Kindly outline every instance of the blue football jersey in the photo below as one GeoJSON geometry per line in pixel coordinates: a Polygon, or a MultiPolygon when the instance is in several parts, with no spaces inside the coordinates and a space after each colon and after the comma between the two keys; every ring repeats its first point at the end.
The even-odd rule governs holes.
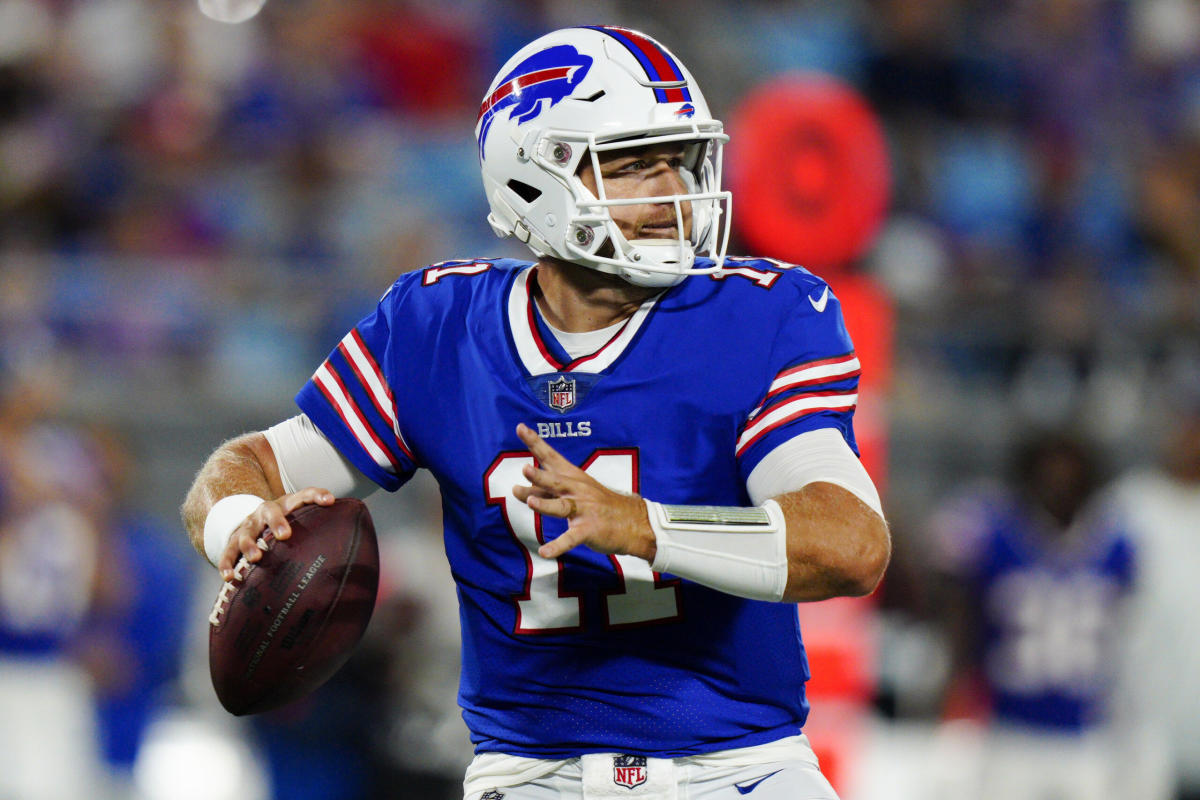
{"type": "Polygon", "coordinates": [[[1049,522],[1008,494],[989,492],[963,501],[955,515],[971,529],[962,531],[972,542],[963,572],[972,585],[981,615],[980,661],[996,720],[1040,729],[1078,732],[1107,720],[1115,649],[1119,643],[1119,606],[1134,581],[1134,549],[1127,534],[1099,508],[1077,520],[1072,531],[1055,535],[1046,528],[1049,522]]]}
{"type": "Polygon", "coordinates": [[[645,560],[577,548],[556,561],[539,557],[537,547],[565,531],[565,520],[538,516],[511,495],[533,458],[514,432],[518,422],[532,426],[566,457],[608,487],[675,504],[747,505],[746,477],[766,453],[798,433],[833,426],[854,446],[852,428],[859,369],[837,300],[824,282],[802,269],[763,260],[730,259],[722,273],[691,278],[645,302],[597,352],[573,360],[556,343],[533,301],[537,267],[528,262],[503,259],[445,262],[400,277],[369,316],[348,333],[297,396],[298,403],[344,454],[382,487],[394,491],[419,468],[429,469],[441,486],[445,548],[458,589],[463,645],[460,703],[476,749],[549,759],[609,751],[671,757],[756,744],[799,733],[808,712],[804,686],[808,670],[794,605],[743,600],[651,569],[645,560]]]}

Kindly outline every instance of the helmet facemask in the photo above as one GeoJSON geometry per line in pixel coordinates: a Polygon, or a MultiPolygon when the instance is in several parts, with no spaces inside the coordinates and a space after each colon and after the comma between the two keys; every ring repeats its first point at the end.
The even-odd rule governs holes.
{"type": "Polygon", "coordinates": [[[721,146],[725,138],[719,131],[705,133],[694,127],[687,130],[633,138],[621,137],[598,142],[595,136],[588,137],[585,157],[589,159],[596,181],[596,193],[591,192],[578,176],[578,169],[570,184],[576,211],[569,223],[569,234],[565,243],[571,261],[614,274],[635,285],[657,287],[674,285],[690,274],[708,274],[719,270],[723,263],[728,236],[730,194],[712,189],[719,184],[721,146]],[[602,176],[601,161],[605,154],[677,142],[685,143],[682,164],[678,171],[685,189],[682,193],[624,198],[610,196],[602,176]],[[676,230],[674,238],[627,239],[612,214],[614,207],[668,204],[673,206],[676,230]],[[700,252],[713,258],[714,267],[696,268],[693,261],[700,252]],[[684,225],[690,215],[690,232],[684,225]]]}

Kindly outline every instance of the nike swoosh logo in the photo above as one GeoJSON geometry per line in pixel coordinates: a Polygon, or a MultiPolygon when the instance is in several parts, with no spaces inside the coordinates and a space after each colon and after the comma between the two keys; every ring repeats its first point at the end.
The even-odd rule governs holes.
{"type": "Polygon", "coordinates": [[[819,313],[824,312],[829,296],[829,287],[825,286],[819,300],[814,300],[811,295],[807,298],[815,310],[819,313]]]}
{"type": "MultiPolygon", "coordinates": [[[[764,781],[781,771],[781,769],[761,777],[749,783],[741,784],[734,783],[734,786],[737,790],[739,794],[744,795],[751,793],[755,789],[764,781]]],[[[822,307],[824,304],[824,297],[822,301],[822,307]]]]}

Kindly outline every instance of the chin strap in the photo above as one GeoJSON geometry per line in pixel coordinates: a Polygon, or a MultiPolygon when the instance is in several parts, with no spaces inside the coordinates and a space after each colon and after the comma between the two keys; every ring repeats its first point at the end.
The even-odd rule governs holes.
{"type": "Polygon", "coordinates": [[[501,192],[497,191],[492,194],[493,204],[493,211],[487,215],[487,220],[498,238],[514,237],[529,247],[539,257],[554,254],[547,242],[532,231],[522,220],[520,216],[504,198],[501,192]],[[497,214],[497,209],[502,214],[497,214]]]}
{"type": "Polygon", "coordinates": [[[630,241],[625,255],[634,264],[620,268],[620,276],[635,285],[653,287],[666,287],[675,285],[682,281],[694,264],[695,258],[694,251],[690,245],[682,244],[678,239],[641,239],[630,241]],[[647,265],[654,269],[638,269],[642,265],[647,265]]]}

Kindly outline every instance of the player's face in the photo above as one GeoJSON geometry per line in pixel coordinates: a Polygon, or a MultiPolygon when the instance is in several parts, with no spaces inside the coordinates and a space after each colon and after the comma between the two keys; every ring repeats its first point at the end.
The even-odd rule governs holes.
{"type": "MultiPolygon", "coordinates": [[[[680,142],[604,152],[599,157],[601,177],[607,199],[622,199],[682,194],[688,191],[680,172],[684,162],[685,145],[680,142]]],[[[678,234],[676,207],[673,203],[649,203],[637,205],[609,206],[611,217],[626,239],[677,238],[678,234]]],[[[590,159],[585,159],[579,177],[586,187],[598,198],[596,177],[590,159]]],[[[692,209],[690,201],[679,204],[683,217],[684,237],[691,236],[692,209]]]]}

